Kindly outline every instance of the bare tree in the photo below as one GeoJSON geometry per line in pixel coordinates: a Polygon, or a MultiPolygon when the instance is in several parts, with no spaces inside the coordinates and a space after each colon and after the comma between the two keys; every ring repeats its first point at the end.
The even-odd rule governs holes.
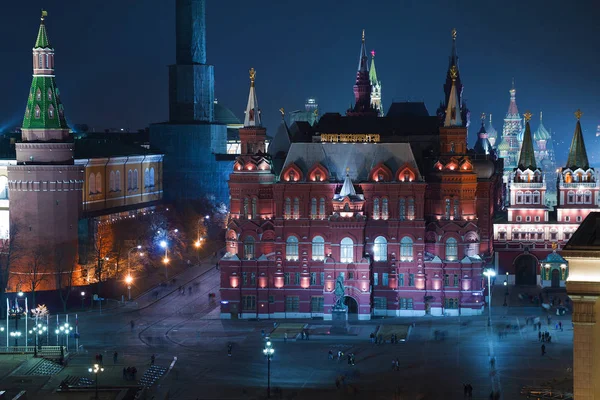
{"type": "Polygon", "coordinates": [[[66,256],[65,247],[59,246],[54,249],[53,256],[53,261],[55,281],[55,285],[63,307],[63,311],[66,312],[68,300],[72,290],[73,284],[73,277],[76,265],[76,263],[69,261],[66,256]]]}
{"type": "Polygon", "coordinates": [[[95,272],[94,275],[99,284],[106,278],[103,274],[110,254],[113,248],[114,238],[111,226],[107,223],[96,222],[95,227],[93,247],[96,260],[95,272]]]}
{"type": "Polygon", "coordinates": [[[4,307],[6,303],[6,287],[7,289],[11,269],[19,259],[21,255],[18,239],[20,233],[19,224],[13,221],[11,221],[9,232],[9,239],[0,239],[0,292],[1,300],[0,309],[4,310],[4,307]]]}
{"type": "Polygon", "coordinates": [[[46,248],[42,246],[36,246],[27,252],[26,261],[22,266],[23,274],[19,276],[21,277],[20,282],[32,292],[32,304],[36,304],[36,292],[44,281],[48,280],[48,253],[46,248]]]}

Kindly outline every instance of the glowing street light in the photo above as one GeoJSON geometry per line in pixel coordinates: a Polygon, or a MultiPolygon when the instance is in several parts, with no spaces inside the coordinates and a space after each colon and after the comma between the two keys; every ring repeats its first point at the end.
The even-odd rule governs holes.
{"type": "Polygon", "coordinates": [[[272,346],[272,343],[268,337],[266,339],[265,346],[263,350],[263,354],[267,357],[268,365],[268,379],[267,394],[267,398],[270,398],[270,366],[271,360],[275,351],[272,346]]]}
{"type": "Polygon", "coordinates": [[[100,372],[104,372],[104,368],[102,367],[98,364],[94,364],[93,367],[88,368],[88,371],[95,374],[95,399],[98,400],[98,375],[100,372]]]}
{"type": "Polygon", "coordinates": [[[14,338],[15,340],[15,347],[19,346],[18,345],[18,339],[21,335],[21,332],[19,331],[12,331],[11,333],[10,331],[10,336],[14,338]]]}
{"type": "Polygon", "coordinates": [[[160,246],[163,248],[167,248],[167,242],[164,240],[163,239],[160,243],[160,246]]]}
{"type": "Polygon", "coordinates": [[[84,304],[85,296],[86,292],[85,291],[81,291],[80,296],[81,294],[82,311],[84,308],[84,304]]]}
{"type": "Polygon", "coordinates": [[[488,281],[488,296],[489,300],[488,309],[488,326],[491,326],[491,306],[492,302],[491,293],[491,277],[497,276],[495,270],[491,269],[487,269],[482,273],[487,277],[488,281]]]}
{"type": "Polygon", "coordinates": [[[128,286],[128,298],[130,302],[131,300],[131,285],[133,281],[133,277],[131,275],[127,275],[125,279],[125,282],[128,286]]]}
{"type": "Polygon", "coordinates": [[[29,331],[29,334],[35,334],[34,353],[34,357],[37,357],[37,353],[39,341],[38,340],[38,335],[41,334],[45,333],[47,331],[47,327],[42,324],[37,324],[34,328],[29,331]]]}

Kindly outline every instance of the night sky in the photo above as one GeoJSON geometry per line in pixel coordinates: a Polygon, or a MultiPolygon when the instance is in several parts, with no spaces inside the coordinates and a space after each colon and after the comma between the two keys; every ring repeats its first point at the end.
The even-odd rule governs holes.
{"type": "MultiPolygon", "coordinates": [[[[579,107],[584,113],[582,122],[590,157],[600,146],[595,137],[596,127],[600,122],[600,48],[600,6],[592,0],[578,0],[573,4],[557,0],[451,1],[409,1],[323,0],[316,2],[257,0],[208,0],[208,62],[215,65],[216,97],[242,119],[249,88],[248,69],[253,66],[257,71],[257,90],[265,124],[272,135],[279,120],[279,107],[290,111],[302,108],[306,97],[317,96],[321,112],[344,112],[353,99],[352,88],[359,56],[361,29],[366,29],[367,48],[376,50],[377,73],[383,84],[383,99],[386,110],[393,100],[425,101],[430,113],[434,113],[443,94],[443,86],[451,45],[450,29],[457,28],[461,76],[465,89],[464,94],[472,113],[471,142],[472,146],[481,111],[494,114],[494,127],[499,131],[508,106],[511,78],[515,77],[519,110],[533,112],[532,129],[537,128],[539,111],[544,111],[544,125],[555,135],[559,161],[565,160],[575,124],[573,113],[579,107]]],[[[100,2],[65,0],[5,1],[0,19],[2,89],[0,127],[16,126],[21,123],[31,78],[31,50],[38,30],[40,10],[43,6],[49,13],[47,24],[50,40],[56,50],[57,79],[69,124],[86,123],[95,128],[145,128],[150,123],[166,120],[168,112],[167,65],[174,62],[174,0],[104,0],[100,2]]]]}

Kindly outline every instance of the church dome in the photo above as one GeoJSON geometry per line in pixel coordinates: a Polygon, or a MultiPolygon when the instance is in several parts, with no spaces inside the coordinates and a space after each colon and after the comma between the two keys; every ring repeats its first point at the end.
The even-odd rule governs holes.
{"type": "Polygon", "coordinates": [[[474,170],[477,174],[477,177],[481,179],[487,179],[491,178],[495,171],[495,165],[493,161],[488,159],[474,159],[472,161],[474,170]]]}
{"type": "Polygon", "coordinates": [[[503,151],[507,151],[510,149],[510,145],[509,145],[508,141],[507,141],[503,138],[498,146],[497,145],[498,150],[503,151]]]}
{"type": "Polygon", "coordinates": [[[542,122],[540,122],[540,124],[537,130],[535,131],[534,136],[534,140],[537,141],[544,140],[548,140],[550,139],[550,135],[549,131],[545,128],[542,122]]]}
{"type": "Polygon", "coordinates": [[[496,129],[493,127],[491,117],[492,117],[490,114],[490,118],[486,128],[486,131],[488,135],[488,138],[497,138],[498,134],[496,129]]]}
{"type": "Polygon", "coordinates": [[[240,121],[231,110],[215,101],[214,106],[214,118],[216,123],[224,124],[229,125],[241,125],[240,121]]]}

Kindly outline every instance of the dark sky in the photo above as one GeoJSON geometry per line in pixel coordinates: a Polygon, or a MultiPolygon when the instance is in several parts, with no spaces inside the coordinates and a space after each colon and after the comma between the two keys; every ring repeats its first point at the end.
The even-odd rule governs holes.
{"type": "MultiPolygon", "coordinates": [[[[322,0],[318,1],[262,0],[208,0],[208,61],[215,66],[217,99],[242,118],[249,86],[247,69],[254,67],[257,71],[257,91],[265,122],[272,134],[278,122],[280,106],[289,111],[301,108],[307,96],[318,97],[320,111],[344,111],[351,101],[360,45],[361,29],[366,28],[367,48],[377,50],[377,72],[383,84],[384,104],[387,108],[393,100],[424,100],[432,114],[440,101],[451,43],[450,29],[458,29],[458,50],[465,97],[472,112],[472,144],[480,112],[493,113],[496,129],[500,131],[508,105],[511,78],[515,77],[519,112],[531,111],[535,116],[532,127],[537,128],[539,111],[544,111],[544,123],[555,135],[561,150],[569,146],[575,122],[573,112],[580,107],[584,113],[582,121],[589,150],[600,148],[595,139],[596,126],[600,123],[600,47],[600,5],[592,0],[563,1],[555,0],[454,1],[412,0],[322,0]]],[[[0,127],[20,125],[31,77],[31,50],[38,30],[40,9],[45,6],[49,13],[47,23],[50,39],[56,50],[57,80],[70,124],[87,123],[97,129],[112,127],[138,129],[167,118],[167,65],[174,61],[174,0],[104,0],[100,2],[72,0],[7,1],[0,16],[2,89],[0,127]]],[[[563,160],[566,149],[558,155],[563,160]]]]}

